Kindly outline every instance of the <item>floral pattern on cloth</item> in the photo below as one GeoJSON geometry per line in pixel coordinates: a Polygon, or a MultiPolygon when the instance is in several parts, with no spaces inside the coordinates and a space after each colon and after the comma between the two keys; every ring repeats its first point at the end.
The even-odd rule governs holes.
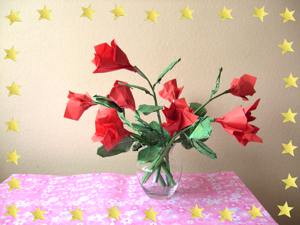
{"type": "Polygon", "coordinates": [[[157,225],[161,224],[184,225],[190,224],[211,225],[221,224],[226,225],[273,225],[277,224],[234,172],[219,172],[215,173],[185,173],[175,195],[169,200],[157,200],[147,197],[140,186],[136,176],[110,173],[96,173],[66,176],[62,176],[27,174],[12,174],[16,179],[20,180],[20,189],[9,191],[8,178],[0,184],[0,225],[31,225],[35,224],[44,225],[99,225],[138,224],[157,225]],[[234,212],[232,216],[233,221],[220,222],[220,213],[225,207],[234,212]],[[38,207],[46,211],[44,220],[33,221],[32,212],[38,207]],[[108,218],[108,209],[114,206],[118,207],[121,213],[119,220],[108,218]],[[192,218],[191,210],[196,204],[203,209],[204,218],[192,218]],[[14,203],[19,210],[16,218],[6,215],[6,207],[14,203]],[[71,211],[77,208],[83,211],[83,221],[72,221],[71,211]],[[260,208],[263,216],[252,219],[248,212],[253,205],[260,208]],[[146,220],[144,212],[151,207],[157,212],[156,221],[146,220]]]}

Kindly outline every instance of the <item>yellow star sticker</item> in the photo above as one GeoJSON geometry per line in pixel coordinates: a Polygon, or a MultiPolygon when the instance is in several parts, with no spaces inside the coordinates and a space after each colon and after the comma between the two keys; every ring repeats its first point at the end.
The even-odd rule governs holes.
{"type": "Polygon", "coordinates": [[[82,210],[81,210],[77,208],[74,210],[69,212],[72,214],[72,220],[82,220],[83,214],[82,210]]]}
{"type": "Polygon", "coordinates": [[[85,17],[89,19],[90,20],[94,19],[93,18],[93,14],[96,12],[91,8],[91,5],[87,6],[89,7],[83,7],[81,8],[83,12],[82,11],[81,17],[85,17]]]}
{"type": "Polygon", "coordinates": [[[6,87],[9,92],[8,96],[16,95],[20,95],[20,86],[14,82],[11,84],[12,85],[6,87]]]}
{"type": "Polygon", "coordinates": [[[147,220],[151,220],[155,222],[156,222],[156,216],[158,213],[154,211],[155,210],[151,207],[149,210],[145,210],[144,212],[146,216],[145,215],[145,220],[149,219],[147,220]]]}
{"type": "Polygon", "coordinates": [[[268,15],[268,12],[266,12],[264,6],[260,8],[255,7],[254,9],[254,13],[253,16],[256,17],[262,22],[264,21],[264,17],[268,15]]]}
{"type": "Polygon", "coordinates": [[[16,206],[15,203],[14,205],[10,205],[6,207],[7,211],[5,215],[9,216],[13,216],[11,217],[15,218],[17,217],[17,214],[19,210],[16,206]]]}
{"type": "Polygon", "coordinates": [[[6,55],[4,58],[5,59],[9,59],[15,61],[16,61],[17,55],[18,53],[14,47],[9,48],[11,49],[5,49],[6,55]]]}
{"type": "Polygon", "coordinates": [[[9,15],[6,16],[6,18],[10,21],[10,25],[11,25],[15,22],[21,22],[20,13],[21,12],[17,11],[11,10],[9,15]]]}
{"type": "Polygon", "coordinates": [[[254,205],[253,204],[251,210],[248,211],[248,212],[253,220],[254,219],[257,217],[263,217],[262,212],[261,214],[260,208],[258,208],[254,205]]]}
{"type": "Polygon", "coordinates": [[[278,207],[280,210],[279,214],[277,215],[280,216],[284,215],[290,218],[291,217],[290,212],[294,207],[289,207],[287,202],[286,201],[284,205],[278,205],[278,207]]]}
{"type": "Polygon", "coordinates": [[[48,8],[45,6],[41,9],[37,10],[40,15],[39,20],[45,19],[46,20],[50,20],[52,15],[51,16],[52,10],[48,8]]]}
{"type": "Polygon", "coordinates": [[[297,149],[297,146],[294,146],[292,142],[292,140],[290,140],[288,144],[284,144],[284,142],[282,145],[283,149],[282,154],[289,154],[293,156],[294,158],[294,150],[297,149]]]}
{"type": "Polygon", "coordinates": [[[121,16],[125,16],[125,12],[124,8],[120,5],[116,5],[114,9],[110,10],[112,11],[110,12],[114,14],[114,19],[116,19],[121,16]]]}
{"type": "Polygon", "coordinates": [[[295,11],[296,10],[291,11],[290,12],[288,8],[285,8],[285,11],[279,15],[283,18],[283,23],[285,23],[289,21],[296,21],[296,20],[293,15],[295,11]]]}
{"type": "Polygon", "coordinates": [[[232,217],[233,212],[231,211],[227,208],[223,209],[225,210],[219,212],[221,217],[220,220],[223,221],[228,220],[226,221],[231,221],[233,220],[232,217]]]}
{"type": "Polygon", "coordinates": [[[16,150],[12,150],[14,151],[9,152],[7,156],[7,162],[10,162],[16,164],[14,165],[18,165],[18,161],[20,157],[21,156],[17,154],[16,150]]]}
{"type": "Polygon", "coordinates": [[[19,126],[18,121],[14,120],[16,119],[11,119],[11,120],[6,122],[7,127],[7,131],[18,132],[19,132],[19,126]]]}
{"type": "Polygon", "coordinates": [[[11,191],[15,189],[19,189],[20,187],[20,181],[17,179],[13,177],[12,177],[10,181],[7,182],[7,183],[9,186],[9,190],[11,191]]]}
{"type": "Polygon", "coordinates": [[[120,219],[120,210],[116,207],[115,206],[113,207],[108,209],[108,217],[111,218],[118,220],[120,219]]]}
{"type": "Polygon", "coordinates": [[[39,209],[41,208],[36,208],[36,210],[32,212],[31,212],[34,217],[33,221],[34,219],[34,221],[39,220],[45,220],[44,214],[47,212],[44,210],[39,209]]]}
{"type": "Polygon", "coordinates": [[[181,10],[181,18],[188,19],[188,20],[192,20],[193,18],[193,10],[188,7],[190,6],[187,6],[181,10]]]}
{"type": "Polygon", "coordinates": [[[157,19],[159,15],[159,13],[153,9],[152,10],[146,11],[147,16],[146,19],[152,22],[157,22],[157,19]]]}
{"type": "Polygon", "coordinates": [[[289,122],[296,123],[295,117],[297,114],[298,113],[293,113],[290,107],[288,110],[289,111],[285,113],[281,113],[284,118],[283,123],[289,122]]]}
{"type": "Polygon", "coordinates": [[[282,53],[283,55],[289,52],[294,52],[293,48],[292,47],[293,43],[291,40],[290,42],[286,39],[284,39],[282,43],[277,46],[282,50],[282,53]]]}
{"type": "Polygon", "coordinates": [[[191,214],[192,218],[204,218],[204,216],[202,212],[203,212],[204,208],[199,208],[197,204],[191,209],[191,214]]]}
{"type": "Polygon", "coordinates": [[[285,186],[285,190],[286,190],[291,187],[297,188],[298,187],[296,183],[297,177],[293,177],[289,174],[291,173],[289,173],[287,178],[286,179],[282,179],[282,182],[286,184],[285,186]]]}
{"type": "Polygon", "coordinates": [[[229,20],[229,19],[233,19],[232,14],[231,16],[232,9],[229,9],[224,6],[222,10],[220,11],[219,15],[222,21],[229,20]]]}
{"type": "Polygon", "coordinates": [[[297,88],[298,87],[297,84],[297,80],[300,78],[292,75],[294,74],[290,73],[289,76],[283,78],[283,79],[285,82],[285,88],[293,87],[297,88]]]}

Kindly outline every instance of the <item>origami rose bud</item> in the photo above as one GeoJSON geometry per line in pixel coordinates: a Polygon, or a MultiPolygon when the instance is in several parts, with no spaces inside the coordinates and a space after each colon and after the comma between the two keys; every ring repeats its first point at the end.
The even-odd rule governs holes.
{"type": "Polygon", "coordinates": [[[116,110],[112,108],[104,108],[100,110],[99,109],[96,117],[95,124],[96,130],[94,135],[92,138],[93,141],[100,141],[103,145],[105,148],[105,150],[109,151],[114,147],[124,138],[130,135],[130,132],[125,129],[124,130],[123,124],[118,115],[116,110]]]}
{"type": "Polygon", "coordinates": [[[180,98],[182,99],[177,99],[172,102],[169,108],[166,107],[162,110],[166,118],[166,122],[164,123],[163,124],[163,128],[164,127],[172,137],[174,133],[183,129],[193,124],[198,118],[198,116],[194,114],[192,109],[189,107],[184,98],[180,98]]]}
{"type": "Polygon", "coordinates": [[[178,99],[182,91],[183,87],[178,88],[176,79],[171,79],[173,80],[167,81],[168,82],[164,83],[163,88],[159,93],[161,97],[171,102],[172,102],[177,99],[178,99]]]}
{"type": "Polygon", "coordinates": [[[259,128],[249,123],[255,119],[256,118],[251,115],[251,111],[255,110],[256,109],[258,105],[260,100],[258,98],[250,107],[246,108],[244,108],[241,106],[224,115],[223,117],[217,118],[216,117],[215,122],[217,122],[221,124],[225,130],[227,132],[235,137],[242,145],[246,145],[249,142],[262,142],[262,139],[258,136],[256,134],[259,130],[259,128]]]}
{"type": "Polygon", "coordinates": [[[123,83],[126,84],[125,82],[116,80],[118,81],[115,81],[114,86],[111,90],[108,96],[108,98],[115,102],[116,104],[122,108],[128,108],[134,110],[136,109],[135,102],[131,91],[129,87],[121,84],[119,83],[123,83]]]}
{"type": "Polygon", "coordinates": [[[134,67],[130,64],[128,59],[126,55],[118,46],[114,40],[111,41],[111,46],[110,46],[106,43],[98,44],[100,45],[95,46],[95,50],[93,62],[96,66],[94,73],[101,73],[108,72],[121,69],[125,69],[133,71],[135,71],[134,67]]]}
{"type": "Polygon", "coordinates": [[[87,92],[87,94],[80,94],[69,91],[68,98],[69,98],[64,115],[64,117],[70,119],[75,120],[79,120],[84,111],[86,110],[93,105],[95,105],[95,104],[92,99],[87,92]]]}
{"type": "Polygon", "coordinates": [[[244,101],[248,100],[248,98],[246,96],[250,95],[251,96],[256,92],[254,88],[256,81],[256,77],[253,76],[248,74],[245,74],[239,78],[235,78],[231,83],[231,88],[230,86],[229,93],[231,93],[233,95],[241,97],[244,101]]]}

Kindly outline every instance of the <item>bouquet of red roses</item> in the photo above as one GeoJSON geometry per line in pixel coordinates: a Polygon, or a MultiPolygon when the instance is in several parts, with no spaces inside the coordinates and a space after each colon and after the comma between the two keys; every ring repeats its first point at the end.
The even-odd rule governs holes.
{"type": "Polygon", "coordinates": [[[138,75],[147,82],[148,87],[144,87],[122,81],[116,80],[108,95],[94,95],[92,99],[89,94],[80,94],[69,91],[68,100],[64,116],[69,119],[78,120],[86,109],[92,106],[99,105],[105,106],[99,108],[95,121],[95,133],[92,140],[101,142],[102,146],[98,148],[97,154],[103,157],[116,155],[131,150],[138,151],[138,163],[151,163],[141,182],[146,183],[151,175],[156,171],[156,180],[167,186],[176,185],[168,160],[169,151],[175,143],[181,143],[184,148],[188,149],[193,148],[212,159],[216,159],[216,153],[204,143],[211,136],[212,128],[211,124],[215,122],[220,124],[227,132],[233,136],[244,146],[249,142],[263,142],[257,134],[259,128],[249,123],[255,119],[250,113],[258,107],[259,99],[247,108],[240,106],[220,117],[214,119],[208,115],[205,106],[213,100],[225,94],[230,94],[240,97],[245,101],[256,92],[254,88],[256,80],[254,76],[247,74],[233,80],[229,88],[219,94],[222,69],[221,67],[214,86],[207,101],[203,103],[193,102],[188,104],[185,98],[180,97],[183,87],[178,87],[176,78],[165,82],[158,95],[169,102],[169,106],[161,106],[158,102],[156,89],[169,71],[173,69],[180,59],[174,61],[161,72],[155,82],[151,82],[147,76],[136,66],[132,65],[125,54],[113,40],[111,44],[103,43],[95,46],[95,55],[93,62],[96,66],[94,73],[100,73],[111,72],[115,70],[125,69],[138,75]],[[132,93],[133,89],[144,92],[153,98],[153,104],[142,104],[137,107],[132,93]],[[126,117],[125,110],[133,110],[135,121],[131,122],[126,117]],[[157,121],[148,122],[143,117],[156,112],[157,121]],[[166,179],[161,174],[161,170],[165,171],[166,179]],[[162,120],[162,114],[166,118],[162,120]]]}

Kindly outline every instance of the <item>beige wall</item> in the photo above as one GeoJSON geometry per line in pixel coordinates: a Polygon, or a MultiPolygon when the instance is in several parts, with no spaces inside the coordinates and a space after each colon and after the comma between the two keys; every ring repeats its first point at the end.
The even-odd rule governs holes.
{"type": "MultiPolygon", "coordinates": [[[[91,62],[94,45],[115,38],[127,54],[133,64],[137,65],[154,80],[159,72],[171,61],[179,56],[183,60],[167,77],[176,79],[185,86],[183,94],[189,101],[204,101],[214,83],[219,66],[224,66],[222,87],[226,89],[233,78],[247,72],[257,76],[257,94],[248,104],[258,97],[262,99],[260,107],[254,114],[258,116],[255,124],[261,128],[260,134],[264,140],[264,144],[250,144],[245,148],[240,145],[219,126],[215,124],[212,137],[208,142],[217,152],[219,160],[213,161],[194,151],[179,150],[184,162],[184,170],[204,172],[227,170],[234,170],[280,224],[300,224],[300,198],[299,189],[285,190],[281,179],[286,178],[288,173],[300,177],[300,154],[297,150],[294,158],[281,154],[281,144],[292,139],[296,145],[300,145],[298,124],[283,124],[280,113],[287,111],[288,107],[300,113],[299,89],[285,89],[282,78],[291,72],[299,76],[300,42],[300,4],[298,0],[280,1],[232,1],[228,0],[176,1],[117,1],[125,7],[127,16],[114,21],[109,11],[115,6],[113,1],[40,1],[2,0],[0,6],[0,90],[1,111],[0,116],[0,181],[14,173],[70,174],[107,171],[134,173],[136,154],[130,153],[111,158],[103,159],[96,155],[97,143],[91,143],[90,138],[94,131],[94,119],[97,108],[90,109],[79,122],[64,119],[63,115],[66,103],[68,90],[93,93],[107,94],[116,78],[141,85],[145,84],[137,75],[124,70],[106,74],[91,74],[94,67],[91,62]],[[292,211],[292,219],[277,217],[278,211],[277,206],[285,201],[296,208],[292,211]],[[44,3],[53,10],[53,19],[49,21],[38,21],[36,10],[42,7],[44,3]],[[277,46],[285,38],[294,41],[295,53],[283,56],[277,46]],[[296,22],[283,24],[279,15],[287,7],[296,10],[296,22]],[[5,17],[11,9],[21,10],[22,22],[9,26],[5,17]],[[253,7],[264,5],[269,13],[263,24],[252,16],[253,7]],[[233,10],[234,21],[221,22],[217,15],[219,10],[225,5],[233,10]],[[21,156],[20,165],[16,166],[6,163],[6,153],[14,147],[21,156]],[[7,91],[5,87],[14,81],[22,86],[22,96],[7,97],[7,91]],[[13,117],[20,121],[20,130],[18,134],[6,132],[5,122],[13,117]],[[156,25],[145,21],[145,10],[155,8],[161,14],[156,25]],[[5,55],[3,49],[15,46],[19,53],[16,63],[2,59],[5,55]],[[82,7],[91,3],[96,12],[92,21],[80,17],[82,7]],[[179,12],[187,3],[194,11],[194,19],[190,21],[181,20],[179,12]]],[[[227,96],[209,105],[208,110],[212,116],[221,115],[243,102],[238,98],[227,96]]],[[[134,92],[137,103],[151,103],[151,99],[138,92],[134,92]]]]}

